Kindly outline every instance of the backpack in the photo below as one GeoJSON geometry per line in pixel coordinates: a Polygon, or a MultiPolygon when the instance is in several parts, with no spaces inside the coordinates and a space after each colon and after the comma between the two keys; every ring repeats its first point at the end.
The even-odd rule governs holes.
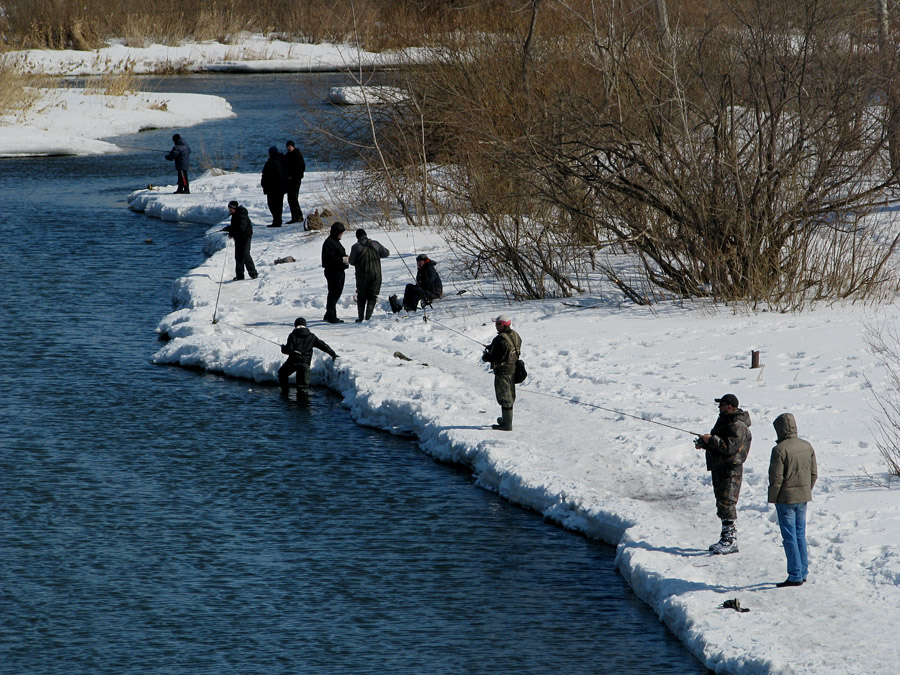
{"type": "Polygon", "coordinates": [[[525,364],[522,359],[517,359],[515,364],[515,368],[513,376],[513,380],[515,384],[520,384],[524,382],[527,377],[527,372],[525,364]]]}

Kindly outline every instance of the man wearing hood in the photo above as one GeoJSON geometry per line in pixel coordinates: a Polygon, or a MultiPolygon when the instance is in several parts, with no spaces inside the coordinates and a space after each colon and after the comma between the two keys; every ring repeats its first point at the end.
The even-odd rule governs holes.
{"type": "Polygon", "coordinates": [[[389,251],[377,241],[369,239],[364,229],[359,228],[356,232],[357,243],[352,246],[348,260],[349,264],[355,266],[355,272],[357,292],[358,323],[371,318],[382,283],[382,276],[381,259],[390,256],[389,251]]]}
{"type": "Polygon", "coordinates": [[[175,194],[190,194],[188,174],[189,168],[189,159],[191,151],[189,146],[179,134],[174,134],[172,138],[174,144],[171,150],[165,157],[166,160],[174,161],[177,174],[177,189],[175,194]]]}
{"type": "Polygon", "coordinates": [[[749,414],[739,408],[738,398],[733,394],[728,394],[715,400],[719,408],[719,416],[714,426],[709,434],[700,435],[696,441],[696,447],[705,449],[707,470],[710,470],[717,507],[717,514],[722,524],[720,540],[708,548],[715,554],[727,554],[739,552],[736,536],[737,503],[742,481],[742,467],[748,456],[752,439],[749,427],[751,423],[749,414]]]}
{"type": "Polygon", "coordinates": [[[324,342],[315,336],[306,326],[305,318],[299,317],[294,322],[295,327],[288,337],[285,345],[281,345],[281,352],[289,356],[278,372],[278,378],[282,393],[285,397],[289,394],[288,380],[290,375],[296,372],[296,386],[299,391],[307,390],[310,383],[310,366],[314,347],[328,354],[334,359],[338,358],[337,354],[324,342]]]}
{"type": "Polygon", "coordinates": [[[267,198],[267,202],[273,221],[268,227],[281,227],[285,189],[285,181],[283,165],[283,154],[279,152],[277,146],[271,146],[268,151],[268,158],[263,168],[261,180],[261,186],[267,198]]]}
{"type": "Polygon", "coordinates": [[[323,243],[322,250],[322,265],[328,288],[324,320],[329,323],[336,324],[344,322],[336,316],[336,305],[342,293],[345,282],[345,271],[349,266],[346,250],[340,241],[346,229],[343,223],[336,222],[332,224],[330,234],[323,243]]]}
{"type": "Polygon", "coordinates": [[[812,490],[817,479],[817,462],[813,447],[806,441],[798,437],[795,419],[791,413],[782,413],[773,422],[777,437],[777,443],[772,451],[769,468],[768,502],[775,505],[787,560],[787,579],[776,584],[777,588],[803,585],[808,575],[808,560],[806,536],[806,519],[807,503],[812,500],[812,490]]]}

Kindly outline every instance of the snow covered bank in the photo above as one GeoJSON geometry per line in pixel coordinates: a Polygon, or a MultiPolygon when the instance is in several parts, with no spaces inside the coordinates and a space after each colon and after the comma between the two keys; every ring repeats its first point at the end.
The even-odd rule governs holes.
{"type": "MultiPolygon", "coordinates": [[[[132,133],[148,128],[183,128],[207,120],[234,117],[230,104],[222,97],[194,94],[168,94],[140,92],[121,96],[106,95],[78,89],[63,88],[44,90],[38,100],[26,109],[0,117],[0,157],[34,155],[81,155],[113,153],[119,150],[117,146],[96,139],[132,133]]],[[[169,148],[159,148],[163,152],[169,148]]]]}
{"type": "MultiPolygon", "coordinates": [[[[324,233],[306,233],[292,227],[271,229],[257,174],[197,178],[188,196],[140,190],[129,197],[131,207],[157,217],[221,225],[230,198],[246,204],[256,225],[252,252],[260,279],[223,284],[214,325],[211,320],[224,264],[227,280],[232,277],[233,246],[213,231],[203,240],[209,259],[173,284],[178,308],[162,320],[158,329],[172,338],[154,356],[154,362],[199,367],[261,382],[273,382],[283,358],[278,349],[298,315],[341,356],[336,362],[315,354],[313,381],[340,392],[351,415],[360,423],[418,436],[422,449],[436,458],[470,465],[480,483],[564,526],[618,544],[618,565],[631,586],[710,669],[731,673],[885,673],[895,671],[894,628],[900,621],[900,490],[890,488],[868,427],[873,414],[868,381],[878,387],[885,375],[865,343],[866,324],[900,320],[897,308],[828,308],[796,315],[735,313],[725,308],[671,304],[644,308],[616,302],[614,293],[580,298],[574,303],[546,301],[509,305],[490,278],[477,283],[455,277],[446,245],[436,232],[378,230],[372,223],[352,222],[344,241],[349,250],[353,228],[364,227],[393,254],[384,261],[382,301],[370,323],[355,324],[352,269],[338,311],[348,324],[323,324],[325,285],[319,264],[324,233]],[[795,413],[800,431],[817,449],[820,477],[809,512],[810,579],[802,588],[775,589],[787,574],[774,509],[766,503],[767,465],[775,437],[771,422],[783,411],[795,413]],[[707,432],[717,416],[715,397],[734,392],[753,419],[753,441],[739,504],[739,554],[714,558],[706,550],[720,533],[709,476],[689,434],[648,422],[653,419],[688,431],[707,432]],[[489,429],[499,410],[479,347],[495,334],[489,317],[509,313],[523,340],[530,378],[519,390],[513,433],[489,429]],[[423,323],[420,312],[403,319],[387,310],[387,297],[411,281],[415,253],[424,251],[437,262],[447,293],[423,323]],[[750,370],[750,350],[760,350],[763,369],[750,370]],[[747,614],[719,607],[737,597],[747,614]],[[645,419],[626,417],[578,402],[619,410],[645,419]],[[290,254],[296,263],[273,264],[290,254]]],[[[300,192],[304,212],[329,206],[324,174],[309,173],[300,192]]]]}
{"type": "Polygon", "coordinates": [[[287,42],[258,35],[246,35],[231,45],[212,41],[171,46],[155,44],[144,47],[131,47],[116,43],[94,51],[62,50],[23,50],[0,55],[5,62],[26,73],[59,76],[74,76],[97,75],[128,70],[136,74],[164,74],[176,72],[315,72],[341,71],[350,68],[394,67],[412,55],[420,54],[418,50],[404,51],[369,52],[347,44],[311,44],[287,42]]]}

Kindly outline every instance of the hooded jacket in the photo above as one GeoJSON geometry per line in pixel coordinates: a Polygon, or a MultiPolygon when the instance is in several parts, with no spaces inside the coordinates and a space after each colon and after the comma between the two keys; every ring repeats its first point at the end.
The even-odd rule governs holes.
{"type": "Polygon", "coordinates": [[[791,504],[811,501],[813,488],[817,479],[817,462],[814,450],[808,442],[798,437],[795,419],[791,413],[785,413],[778,416],[773,423],[777,436],[777,444],[772,451],[769,468],[768,502],[773,503],[791,504]]]}
{"type": "Polygon", "coordinates": [[[240,204],[231,215],[231,224],[222,229],[227,232],[236,242],[246,240],[251,238],[253,233],[252,223],[249,217],[247,209],[240,204]]]}
{"type": "Polygon", "coordinates": [[[189,166],[190,148],[183,138],[179,138],[174,144],[171,150],[165,157],[166,160],[174,160],[176,171],[189,171],[189,166]]]}
{"type": "Polygon", "coordinates": [[[346,251],[338,236],[346,230],[342,223],[333,223],[331,227],[331,231],[329,235],[325,240],[322,247],[322,266],[326,273],[341,273],[350,266],[342,260],[347,256],[346,251]]]}
{"type": "Polygon", "coordinates": [[[382,281],[381,259],[390,256],[388,249],[376,241],[365,236],[359,239],[351,248],[348,262],[355,267],[356,286],[358,295],[369,298],[376,297],[380,292],[382,281]]]}
{"type": "Polygon", "coordinates": [[[417,270],[416,279],[416,285],[420,287],[428,299],[442,298],[442,283],[435,266],[435,262],[429,259],[417,270]]]}
{"type": "Polygon", "coordinates": [[[287,342],[281,349],[282,353],[287,354],[290,361],[301,363],[308,368],[312,358],[313,348],[317,348],[336,359],[336,354],[327,344],[316,336],[305,326],[302,325],[295,328],[288,337],[287,342]]]}
{"type": "Polygon", "coordinates": [[[279,152],[275,146],[269,148],[269,156],[263,167],[261,179],[261,184],[264,194],[269,195],[285,194],[285,178],[283,164],[283,154],[279,152]]]}
{"type": "Polygon", "coordinates": [[[706,451],[706,460],[707,470],[721,469],[739,467],[745,462],[749,453],[752,437],[749,428],[751,422],[749,414],[745,411],[739,409],[730,413],[720,413],[716,423],[710,432],[711,438],[702,446],[706,451]]]}

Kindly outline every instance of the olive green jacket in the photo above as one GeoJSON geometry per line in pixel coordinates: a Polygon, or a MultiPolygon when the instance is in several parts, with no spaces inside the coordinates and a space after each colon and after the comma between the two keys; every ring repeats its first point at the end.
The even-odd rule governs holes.
{"type": "Polygon", "coordinates": [[[797,436],[797,427],[793,414],[785,413],[776,418],[773,424],[777,434],[778,443],[772,450],[769,469],[768,503],[792,504],[811,501],[813,488],[817,479],[817,464],[815,452],[810,444],[797,436]]]}

